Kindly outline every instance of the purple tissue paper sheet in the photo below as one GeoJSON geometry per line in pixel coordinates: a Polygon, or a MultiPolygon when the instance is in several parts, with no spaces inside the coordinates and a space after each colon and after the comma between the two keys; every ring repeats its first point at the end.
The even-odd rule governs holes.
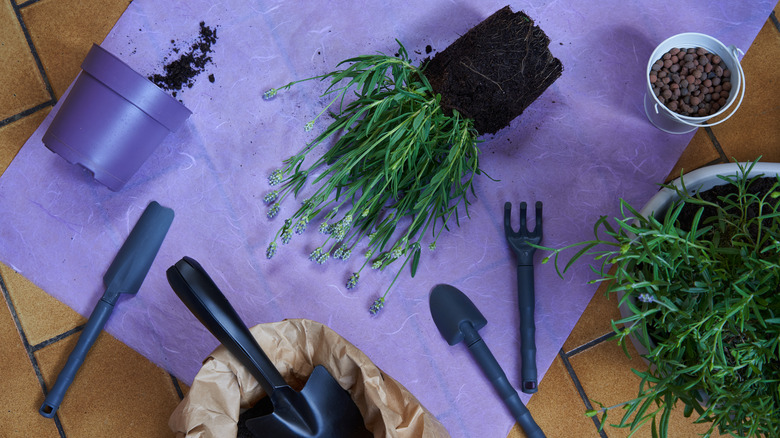
{"type": "MultiPolygon", "coordinates": [[[[106,331],[189,384],[206,356],[219,344],[178,299],[167,283],[164,271],[185,255],[199,260],[248,325],[304,317],[326,324],[366,353],[381,368],[408,388],[457,437],[505,437],[515,423],[463,344],[449,346],[439,334],[429,314],[428,293],[438,283],[452,284],[470,297],[489,321],[480,332],[516,388],[520,379],[520,346],[515,257],[506,243],[503,227],[504,202],[513,203],[513,225],[519,225],[519,202],[526,201],[532,227],[535,201],[544,202],[544,245],[558,247],[589,238],[599,215],[617,216],[620,197],[640,208],[657,190],[694,134],[670,135],[653,127],[643,112],[648,57],[660,42],[680,32],[701,32],[746,51],[774,6],[774,1],[682,0],[673,3],[626,0],[583,2],[577,0],[509,2],[514,11],[524,10],[551,37],[550,51],[564,63],[564,75],[511,124],[480,144],[482,169],[498,182],[478,176],[468,218],[462,213],[459,226],[443,233],[432,253],[425,243],[417,275],[411,279],[407,269],[398,277],[380,314],[371,317],[367,309],[392,281],[400,262],[383,271],[364,270],[357,288],[349,290],[344,285],[365,259],[359,250],[348,261],[331,260],[320,266],[307,258],[324,240],[315,223],[267,261],[266,249],[287,216],[292,214],[311,188],[308,184],[297,199],[287,199],[276,218],[268,219],[263,197],[272,190],[267,177],[327,125],[327,117],[318,121],[310,133],[303,128],[329,102],[319,97],[327,84],[317,81],[300,84],[268,101],[261,98],[267,89],[333,70],[340,61],[360,54],[396,53],[399,39],[417,60],[434,55],[508,2],[459,0],[331,2],[259,1],[244,0],[168,2],[133,0],[102,45],[146,77],[177,57],[172,41],[184,48],[197,39],[200,21],[218,31],[209,64],[178,97],[193,113],[180,130],[169,135],[123,190],[112,193],[86,173],[45,148],[40,140],[59,106],[53,110],[0,178],[0,260],[82,315],[89,315],[103,291],[102,276],[147,204],[154,200],[175,210],[174,222],[138,295],[119,300],[106,331]]],[[[540,381],[596,290],[587,261],[578,264],[561,280],[551,264],[540,264],[545,253],[537,250],[535,271],[537,360],[540,381]]]]}

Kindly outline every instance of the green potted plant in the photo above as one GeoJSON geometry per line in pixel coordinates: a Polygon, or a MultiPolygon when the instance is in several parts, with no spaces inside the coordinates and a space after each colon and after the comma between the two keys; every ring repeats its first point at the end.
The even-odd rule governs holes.
{"type": "Polygon", "coordinates": [[[594,256],[598,277],[594,282],[607,282],[607,295],[618,295],[624,318],[612,322],[619,341],[628,355],[625,341],[630,338],[649,365],[648,370],[633,370],[641,379],[637,397],[619,405],[588,411],[589,416],[602,415],[602,425],[611,409],[620,407],[625,410],[616,427],[630,428],[632,434],[643,425],[650,422],[653,436],[667,437],[670,413],[681,406],[686,416],[694,414],[696,423],[710,423],[706,437],[717,431],[735,436],[777,437],[780,430],[780,261],[780,165],[757,162],[705,169],[664,187],[641,212],[621,200],[621,216],[613,224],[604,216],[594,226],[595,239],[555,249],[546,260],[553,260],[560,275],[581,257],[594,256]],[[562,251],[578,249],[561,271],[559,263],[562,251]]]}

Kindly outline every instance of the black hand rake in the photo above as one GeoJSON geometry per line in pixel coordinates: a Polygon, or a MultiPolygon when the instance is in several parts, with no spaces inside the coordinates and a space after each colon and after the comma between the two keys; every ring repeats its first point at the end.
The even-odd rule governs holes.
{"type": "Polygon", "coordinates": [[[514,231],[511,225],[511,202],[506,202],[504,208],[504,224],[506,239],[516,255],[517,261],[517,281],[518,301],[520,316],[521,353],[521,375],[522,381],[521,390],[526,393],[536,393],[538,388],[536,361],[535,329],[534,312],[535,304],[533,256],[536,248],[531,244],[540,244],[542,237],[542,202],[538,201],[536,205],[536,225],[532,232],[527,229],[526,218],[527,204],[523,201],[520,205],[520,227],[519,231],[514,231]]]}

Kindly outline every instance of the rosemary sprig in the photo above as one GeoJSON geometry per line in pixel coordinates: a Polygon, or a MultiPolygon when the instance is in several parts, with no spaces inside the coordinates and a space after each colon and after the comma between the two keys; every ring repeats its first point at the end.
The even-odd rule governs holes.
{"type": "Polygon", "coordinates": [[[478,162],[478,135],[472,120],[462,117],[456,110],[450,115],[444,115],[438,96],[424,75],[422,66],[413,66],[404,46],[400,42],[397,57],[381,54],[360,56],[342,61],[337,67],[346,67],[326,74],[292,82],[264,93],[266,99],[301,82],[317,79],[331,82],[322,96],[331,101],[304,129],[310,130],[322,115],[329,112],[334,121],[299,153],[285,160],[282,167],[271,174],[269,183],[278,188],[266,196],[269,219],[279,214],[281,203],[290,197],[295,198],[308,181],[310,175],[319,174],[310,184],[317,188],[285,222],[268,247],[267,257],[272,258],[278,248],[277,241],[287,244],[294,233],[301,234],[310,222],[321,217],[319,230],[328,236],[309,256],[314,262],[323,263],[331,257],[346,260],[363,240],[367,239],[366,258],[360,269],[349,277],[345,287],[354,289],[366,265],[382,271],[402,257],[405,261],[383,295],[369,308],[373,315],[384,305],[388,294],[406,264],[411,263],[411,276],[415,274],[420,259],[423,233],[430,232],[432,237],[429,247],[432,251],[441,233],[454,220],[459,226],[459,206],[463,206],[467,216],[474,175],[482,173],[478,162]],[[304,169],[303,162],[316,147],[332,139],[336,140],[323,155],[304,169]]]}
{"type": "Polygon", "coordinates": [[[739,166],[738,174],[720,176],[733,189],[715,203],[697,195],[689,195],[685,187],[665,186],[676,191],[680,199],[662,215],[645,217],[624,201],[620,202],[622,218],[615,219],[615,226],[603,216],[595,223],[593,239],[557,249],[547,248],[560,275],[582,257],[595,257],[597,264],[591,268],[599,275],[594,282],[607,282],[607,295],[621,294],[620,303],[630,309],[629,316],[612,323],[618,340],[628,355],[625,342],[633,335],[648,352],[643,356],[653,365],[646,370],[633,370],[641,379],[637,397],[624,403],[586,412],[590,416],[600,415],[603,425],[608,411],[620,407],[625,410],[616,427],[628,428],[632,437],[643,424],[650,423],[652,437],[668,438],[670,416],[673,409],[682,405],[684,416],[696,415],[694,422],[710,424],[703,436],[708,437],[718,432],[732,436],[777,437],[780,428],[780,261],[780,177],[761,193],[748,189],[760,178],[750,174],[757,161],[739,166]],[[682,209],[693,206],[695,213],[690,224],[682,225],[682,209]],[[560,271],[561,252],[579,249],[560,271]]]}

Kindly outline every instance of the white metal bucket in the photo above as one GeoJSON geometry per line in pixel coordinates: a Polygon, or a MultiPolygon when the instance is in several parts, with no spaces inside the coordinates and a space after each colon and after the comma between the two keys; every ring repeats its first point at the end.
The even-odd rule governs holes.
{"type": "Polygon", "coordinates": [[[646,70],[646,83],[647,87],[644,102],[645,113],[652,124],[663,131],[673,134],[682,134],[690,132],[702,126],[710,119],[724,114],[730,110],[727,116],[717,122],[705,124],[710,127],[725,121],[733,115],[741,104],[744,97],[745,87],[745,76],[737,55],[744,52],[734,46],[727,47],[715,38],[701,33],[683,33],[671,37],[660,44],[651,55],[646,70]],[[732,89],[725,105],[714,114],[702,117],[683,116],[670,110],[655,96],[649,77],[653,64],[672,48],[699,48],[703,48],[711,53],[720,56],[732,73],[731,78],[732,89]]]}

